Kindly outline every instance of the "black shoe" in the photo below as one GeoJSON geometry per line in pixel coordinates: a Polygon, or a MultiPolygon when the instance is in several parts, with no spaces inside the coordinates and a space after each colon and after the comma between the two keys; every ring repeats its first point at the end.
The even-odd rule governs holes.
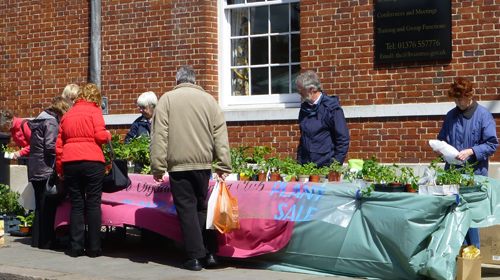
{"type": "Polygon", "coordinates": [[[217,266],[218,264],[217,259],[215,255],[215,254],[208,253],[206,256],[205,260],[206,262],[206,268],[213,268],[217,266]]]}
{"type": "Polygon", "coordinates": [[[97,257],[102,256],[102,252],[101,250],[98,250],[94,251],[87,251],[87,253],[88,257],[92,258],[96,258],[97,257]]]}
{"type": "Polygon", "coordinates": [[[199,271],[203,268],[198,260],[199,259],[190,259],[192,260],[187,260],[187,261],[183,263],[182,268],[185,269],[195,271],[199,271]]]}
{"type": "Polygon", "coordinates": [[[74,258],[81,256],[84,256],[85,254],[84,250],[71,250],[70,256],[74,258]]]}

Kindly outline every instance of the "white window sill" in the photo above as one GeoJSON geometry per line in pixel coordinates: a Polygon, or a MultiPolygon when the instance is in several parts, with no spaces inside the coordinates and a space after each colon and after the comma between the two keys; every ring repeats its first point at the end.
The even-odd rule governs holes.
{"type": "MultiPolygon", "coordinates": [[[[456,105],[452,102],[446,102],[444,103],[430,103],[408,104],[386,105],[360,106],[346,106],[342,107],[347,119],[354,118],[387,117],[418,116],[429,116],[444,115],[456,105]]],[[[286,120],[294,120],[298,119],[299,108],[274,108],[272,109],[252,109],[224,110],[225,116],[227,122],[244,121],[263,121],[286,120]]],[[[123,114],[121,115],[104,115],[105,125],[129,125],[141,114],[123,114]]],[[[480,101],[478,103],[485,107],[493,114],[500,113],[500,101],[480,101]]]]}

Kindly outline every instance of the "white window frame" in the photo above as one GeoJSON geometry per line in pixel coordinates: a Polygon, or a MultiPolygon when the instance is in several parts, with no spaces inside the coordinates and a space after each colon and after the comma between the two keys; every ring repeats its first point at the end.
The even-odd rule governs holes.
{"type": "MultiPolygon", "coordinates": [[[[240,8],[276,5],[294,3],[300,3],[300,0],[268,0],[261,2],[227,5],[227,0],[219,0],[219,44],[219,104],[224,109],[254,109],[277,108],[295,108],[300,107],[300,98],[298,93],[294,92],[287,94],[257,95],[258,96],[232,96],[231,77],[231,47],[230,38],[231,33],[230,10],[240,8]]],[[[267,36],[279,34],[277,33],[267,33],[267,36]]],[[[269,81],[271,81],[270,76],[271,74],[269,70],[269,81]]],[[[291,86],[294,81],[289,81],[291,86]]],[[[279,65],[270,63],[267,65],[279,65]]],[[[299,61],[296,65],[300,65],[299,61]]]]}

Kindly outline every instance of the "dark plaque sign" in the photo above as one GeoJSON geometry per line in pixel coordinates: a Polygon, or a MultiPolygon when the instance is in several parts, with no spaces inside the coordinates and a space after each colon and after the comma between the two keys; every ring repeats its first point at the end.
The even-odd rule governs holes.
{"type": "Polygon", "coordinates": [[[374,0],[375,44],[375,63],[405,62],[412,61],[447,59],[452,59],[451,46],[451,0],[374,0]]]}

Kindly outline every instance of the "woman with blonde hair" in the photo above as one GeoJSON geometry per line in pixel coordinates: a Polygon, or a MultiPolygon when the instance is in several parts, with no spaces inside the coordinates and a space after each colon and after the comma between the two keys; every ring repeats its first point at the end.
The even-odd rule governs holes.
{"type": "Polygon", "coordinates": [[[30,156],[28,167],[28,179],[33,185],[35,196],[35,213],[32,231],[31,246],[43,249],[56,248],[57,242],[54,227],[54,222],[58,201],[46,196],[45,187],[46,183],[53,171],[52,167],[55,160],[55,147],[59,129],[59,122],[62,116],[73,106],[73,102],[69,98],[57,97],[53,99],[49,108],[45,110],[36,118],[30,121],[29,125],[31,129],[30,156]]]}
{"type": "Polygon", "coordinates": [[[62,95],[62,97],[70,99],[74,104],[75,100],[77,97],[79,89],[79,86],[75,84],[68,84],[64,89],[62,95]]]}
{"type": "Polygon", "coordinates": [[[56,167],[59,177],[64,179],[65,185],[69,192],[71,202],[70,221],[70,229],[71,257],[77,257],[86,254],[90,257],[97,257],[102,255],[100,243],[101,215],[101,200],[105,161],[101,145],[106,144],[111,135],[106,129],[104,120],[100,106],[102,97],[97,84],[89,83],[80,89],[74,106],[61,119],[56,146],[56,167]],[[85,216],[88,224],[88,242],[85,241],[85,216]]]}

